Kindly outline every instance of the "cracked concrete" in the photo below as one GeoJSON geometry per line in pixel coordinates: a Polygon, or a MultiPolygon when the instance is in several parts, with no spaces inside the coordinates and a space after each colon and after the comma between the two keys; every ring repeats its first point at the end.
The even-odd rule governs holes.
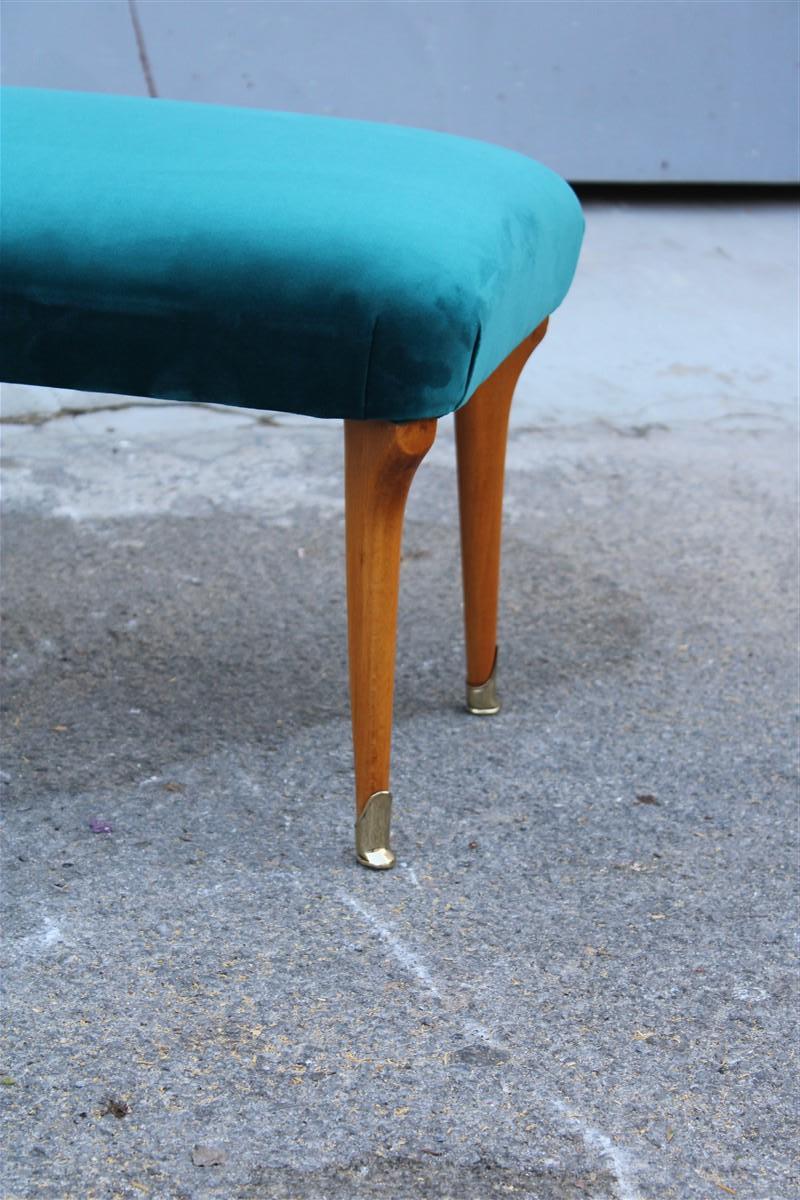
{"type": "Polygon", "coordinates": [[[393,778],[398,869],[381,877],[352,862],[350,745],[347,714],[340,429],[322,421],[8,388],[3,444],[5,1006],[0,1081],[4,1111],[3,1197],[76,1200],[294,1197],[593,1200],[794,1200],[800,1188],[796,1154],[796,555],[796,352],[792,331],[796,214],[792,206],[590,207],[587,252],[573,293],[521,383],[509,448],[501,658],[502,716],[485,722],[464,715],[452,423],[446,422],[411,491],[404,553],[393,778]]]}

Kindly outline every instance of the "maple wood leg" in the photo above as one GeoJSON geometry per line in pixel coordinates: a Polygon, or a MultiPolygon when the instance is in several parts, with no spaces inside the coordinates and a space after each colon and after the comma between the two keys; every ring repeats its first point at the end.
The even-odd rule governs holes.
{"type": "Polygon", "coordinates": [[[349,667],[356,796],[356,852],[359,863],[379,870],[391,867],[396,859],[390,848],[391,791],[389,781],[399,576],[403,518],[408,491],[416,469],[434,441],[437,422],[432,419],[399,424],[372,420],[345,420],[345,496],[349,667]]]}
{"type": "Polygon", "coordinates": [[[497,628],[504,474],[508,423],[511,401],[518,378],[529,356],[545,335],[547,325],[547,319],[514,350],[455,415],[466,649],[466,704],[468,711],[480,715],[492,715],[500,710],[496,688],[497,628]]]}

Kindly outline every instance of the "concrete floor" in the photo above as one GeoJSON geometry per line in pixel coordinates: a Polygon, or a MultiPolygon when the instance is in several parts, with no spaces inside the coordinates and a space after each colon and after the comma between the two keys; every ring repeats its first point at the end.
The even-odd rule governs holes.
{"type": "Polygon", "coordinates": [[[396,871],[378,876],[356,868],[351,855],[351,767],[346,697],[340,429],[331,423],[7,386],[4,390],[4,976],[4,1198],[431,1198],[797,1200],[797,1157],[796,773],[797,211],[790,204],[591,205],[579,278],[519,385],[510,439],[501,649],[503,715],[484,723],[464,715],[452,426],[447,420],[412,489],[406,531],[394,756],[396,871]]]}

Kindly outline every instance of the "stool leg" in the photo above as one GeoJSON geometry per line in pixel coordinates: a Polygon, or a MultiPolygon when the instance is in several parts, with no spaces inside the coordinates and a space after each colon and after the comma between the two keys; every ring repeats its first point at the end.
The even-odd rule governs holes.
{"type": "Polygon", "coordinates": [[[547,319],[513,351],[455,415],[467,669],[466,680],[466,706],[469,712],[481,715],[492,715],[499,711],[500,705],[496,689],[497,623],[504,472],[509,412],[515,386],[528,357],[543,338],[547,327],[547,319]]]}
{"type": "Polygon", "coordinates": [[[349,665],[356,794],[356,852],[359,863],[379,870],[393,866],[395,856],[389,847],[391,800],[389,786],[394,670],[402,525],[407,494],[416,469],[434,441],[436,420],[424,420],[401,424],[372,420],[345,420],[345,495],[349,665]]]}

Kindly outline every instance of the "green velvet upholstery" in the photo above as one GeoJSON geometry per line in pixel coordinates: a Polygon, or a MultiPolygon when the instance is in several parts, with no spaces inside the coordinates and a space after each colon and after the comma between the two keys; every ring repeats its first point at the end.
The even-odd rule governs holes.
{"type": "Polygon", "coordinates": [[[442,415],[459,407],[528,333],[561,303],[573,277],[583,230],[581,210],[570,188],[554,173],[524,156],[483,143],[404,127],[226,107],[81,93],[6,88],[1,96],[2,314],[0,318],[0,377],[5,380],[88,390],[233,404],[326,417],[409,419],[442,415]]]}

